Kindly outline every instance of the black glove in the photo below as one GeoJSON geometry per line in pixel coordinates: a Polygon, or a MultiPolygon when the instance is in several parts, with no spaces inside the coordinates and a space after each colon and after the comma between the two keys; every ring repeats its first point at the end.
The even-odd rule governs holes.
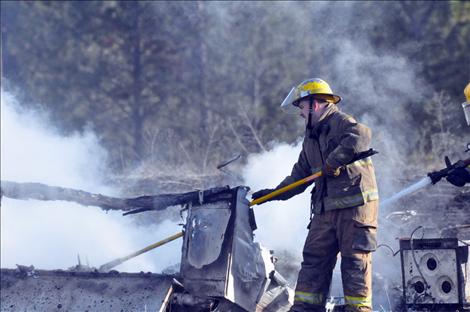
{"type": "MultiPolygon", "coordinates": [[[[252,199],[254,200],[264,196],[273,192],[276,189],[262,189],[252,194],[252,199]]],[[[274,199],[269,199],[272,200],[274,199]]]]}
{"type": "Polygon", "coordinates": [[[448,182],[458,187],[463,187],[465,184],[470,182],[470,173],[464,168],[458,168],[451,171],[446,178],[448,182]]]}
{"type": "Polygon", "coordinates": [[[336,177],[340,175],[340,168],[335,168],[331,166],[327,163],[326,163],[322,170],[323,174],[327,175],[325,176],[336,177]]]}

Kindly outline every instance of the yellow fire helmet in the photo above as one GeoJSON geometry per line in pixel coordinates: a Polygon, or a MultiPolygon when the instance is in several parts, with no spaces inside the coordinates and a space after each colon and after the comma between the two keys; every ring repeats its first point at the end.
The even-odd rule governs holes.
{"type": "Polygon", "coordinates": [[[323,80],[319,78],[313,78],[304,81],[295,87],[293,87],[287,96],[281,104],[281,108],[287,112],[295,112],[297,111],[296,107],[301,100],[306,97],[314,95],[319,98],[323,99],[331,103],[336,104],[341,101],[341,97],[333,93],[328,83],[323,80]]]}
{"type": "Polygon", "coordinates": [[[466,98],[466,101],[470,103],[470,81],[465,88],[464,90],[464,94],[466,98]]]}
{"type": "Polygon", "coordinates": [[[470,83],[468,83],[464,90],[464,94],[466,98],[466,102],[462,103],[462,105],[467,124],[470,126],[470,83]]]}

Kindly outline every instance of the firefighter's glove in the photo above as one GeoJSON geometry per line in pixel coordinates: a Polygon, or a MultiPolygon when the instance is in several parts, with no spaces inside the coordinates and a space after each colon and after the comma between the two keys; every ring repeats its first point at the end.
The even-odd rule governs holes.
{"type": "Polygon", "coordinates": [[[340,168],[335,168],[331,166],[327,163],[326,164],[323,168],[322,171],[326,176],[332,177],[336,177],[340,175],[340,168]]]}
{"type": "MultiPolygon", "coordinates": [[[[262,189],[252,194],[252,200],[255,200],[273,192],[276,189],[262,189]]],[[[274,200],[275,199],[270,199],[266,201],[274,200]]]]}
{"type": "Polygon", "coordinates": [[[462,168],[458,168],[451,171],[446,178],[448,182],[458,187],[463,187],[465,184],[470,182],[470,172],[466,170],[468,169],[462,168]]]}

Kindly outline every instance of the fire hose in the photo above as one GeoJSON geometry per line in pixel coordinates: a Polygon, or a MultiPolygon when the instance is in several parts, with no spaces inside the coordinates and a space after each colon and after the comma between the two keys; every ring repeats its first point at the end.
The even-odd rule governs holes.
{"type": "Polygon", "coordinates": [[[396,193],[390,197],[381,202],[381,206],[382,208],[386,207],[391,204],[402,198],[415,192],[429,185],[433,185],[440,181],[442,178],[447,177],[451,174],[456,170],[464,169],[470,167],[470,158],[458,161],[452,164],[449,158],[446,155],[445,160],[446,167],[440,170],[434,171],[429,173],[423,178],[419,181],[415,183],[396,193]]]}

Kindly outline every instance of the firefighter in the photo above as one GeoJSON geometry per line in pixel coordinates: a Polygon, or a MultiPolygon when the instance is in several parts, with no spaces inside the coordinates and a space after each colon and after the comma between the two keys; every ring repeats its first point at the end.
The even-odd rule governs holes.
{"type": "MultiPolygon", "coordinates": [[[[460,168],[452,170],[447,177],[447,181],[454,185],[459,187],[463,187],[466,183],[470,183],[470,165],[465,168],[460,168]]],[[[466,119],[467,125],[470,126],[470,83],[468,83],[464,90],[464,94],[466,98],[466,102],[462,103],[462,106],[464,111],[464,115],[466,119]]],[[[470,150],[470,147],[467,148],[470,150]]]]}
{"type": "MultiPolygon", "coordinates": [[[[378,193],[373,165],[370,158],[346,165],[357,153],[368,149],[371,138],[371,132],[369,128],[339,110],[337,105],[341,97],[333,93],[328,83],[318,77],[304,81],[293,88],[281,105],[284,109],[297,111],[305,119],[306,129],[302,149],[297,162],[293,167],[291,174],[275,188],[278,189],[308,176],[322,168],[324,175],[315,182],[311,198],[311,219],[308,226],[309,230],[303,250],[303,259],[296,286],[294,304],[290,311],[325,311],[325,303],[327,298],[338,253],[341,253],[341,268],[343,287],[347,311],[371,311],[372,296],[371,279],[371,254],[376,248],[378,193]]],[[[277,196],[270,200],[285,200],[302,192],[309,186],[307,184],[277,196]]],[[[256,199],[274,191],[276,189],[266,189],[254,193],[251,198],[256,199]]]]}
{"type": "Polygon", "coordinates": [[[465,168],[458,168],[451,171],[446,178],[448,182],[454,185],[459,187],[463,187],[466,183],[470,183],[470,165],[465,168]]]}

